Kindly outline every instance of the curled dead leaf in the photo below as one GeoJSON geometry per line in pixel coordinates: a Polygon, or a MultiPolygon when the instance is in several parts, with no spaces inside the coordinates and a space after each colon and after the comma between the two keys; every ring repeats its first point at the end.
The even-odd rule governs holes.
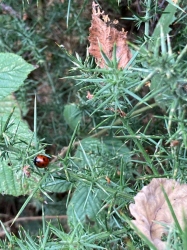
{"type": "Polygon", "coordinates": [[[175,180],[163,178],[159,178],[157,179],[152,179],[149,185],[145,186],[134,198],[136,204],[130,204],[129,208],[131,213],[135,219],[132,221],[137,228],[156,246],[158,250],[164,250],[166,246],[166,242],[162,241],[162,237],[168,234],[166,226],[172,226],[174,223],[174,221],[169,208],[166,201],[161,187],[163,187],[169,199],[177,218],[179,223],[182,228],[184,227],[184,215],[187,216],[187,210],[186,212],[187,202],[187,184],[181,184],[175,180]]]}
{"type": "MultiPolygon", "coordinates": [[[[102,57],[101,52],[101,48],[102,50],[111,61],[112,57],[114,45],[115,44],[116,46],[116,57],[118,61],[118,68],[124,68],[130,59],[131,57],[130,49],[128,48],[127,41],[127,32],[121,31],[119,31],[113,27],[111,27],[108,23],[110,19],[109,19],[108,15],[104,15],[104,12],[101,12],[100,7],[99,9],[98,5],[93,2],[92,7],[93,14],[92,15],[92,19],[91,26],[89,30],[89,35],[88,39],[90,43],[90,46],[88,50],[91,55],[95,57],[96,62],[99,67],[103,68],[107,67],[106,66],[104,59],[102,57]]],[[[116,20],[113,22],[113,26],[117,22],[116,20]]]]}

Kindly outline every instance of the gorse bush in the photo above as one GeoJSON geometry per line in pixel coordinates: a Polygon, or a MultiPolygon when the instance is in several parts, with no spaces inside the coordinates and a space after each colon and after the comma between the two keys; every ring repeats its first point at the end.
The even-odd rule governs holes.
{"type": "MultiPolygon", "coordinates": [[[[63,3],[52,1],[46,5],[40,1],[22,5],[26,20],[20,17],[20,6],[10,1],[0,5],[2,10],[9,14],[0,16],[3,25],[0,29],[1,39],[0,69],[1,133],[0,189],[2,194],[15,196],[28,195],[16,216],[9,222],[0,222],[6,239],[0,241],[1,249],[158,249],[186,249],[186,213],[184,209],[186,202],[185,194],[186,186],[186,109],[187,91],[185,27],[186,15],[186,5],[182,2],[128,1],[126,8],[132,12],[132,17],[128,18],[139,29],[128,32],[132,35],[129,43],[125,31],[116,29],[116,21],[108,19],[107,11],[118,15],[124,4],[119,1],[102,2],[102,7],[106,9],[104,14],[97,3],[92,3],[92,18],[90,1],[82,1],[81,4],[69,1],[63,3]],[[42,226],[37,233],[32,233],[22,226],[14,236],[8,229],[9,224],[14,223],[25,210],[27,205],[34,200],[41,204],[42,216],[42,226]],[[48,168],[37,168],[32,160],[39,154],[51,158],[48,168]],[[46,221],[47,218],[52,219],[63,216],[67,219],[65,227],[60,221],[46,221]],[[86,38],[89,34],[90,45],[86,48],[86,38]],[[164,216],[159,220],[160,211],[164,211],[164,216]],[[22,120],[21,114],[27,119],[28,124],[22,120]],[[28,75],[28,81],[25,86],[23,82],[28,75]],[[34,23],[33,12],[37,17],[34,23]],[[72,48],[78,52],[72,54],[72,48]]],[[[124,24],[128,21],[122,16],[124,24]]]]}

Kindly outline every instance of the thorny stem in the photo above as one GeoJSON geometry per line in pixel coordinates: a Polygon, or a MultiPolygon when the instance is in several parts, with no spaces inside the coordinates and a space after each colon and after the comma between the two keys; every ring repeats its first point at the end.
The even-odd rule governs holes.
{"type": "MultiPolygon", "coordinates": [[[[133,112],[132,113],[129,117],[130,118],[140,113],[144,112],[157,106],[158,106],[155,102],[154,104],[141,108],[133,112]]],[[[102,130],[95,134],[91,136],[92,138],[99,137],[107,133],[108,131],[108,129],[102,129],[102,130]]],[[[118,118],[114,123],[113,125],[115,126],[120,124],[122,123],[122,119],[120,118],[118,118]]]]}
{"type": "Polygon", "coordinates": [[[135,90],[135,93],[140,90],[145,83],[151,79],[154,75],[160,71],[159,67],[158,69],[156,69],[152,72],[139,84],[135,90]]]}
{"type": "MultiPolygon", "coordinates": [[[[144,148],[140,142],[140,140],[136,138],[133,138],[134,142],[137,146],[139,149],[139,150],[143,156],[147,164],[151,169],[153,171],[154,175],[158,175],[158,173],[156,169],[152,163],[152,162],[149,156],[144,148]]],[[[134,132],[128,124],[126,122],[125,126],[129,134],[132,135],[134,134],[134,132]]]]}
{"type": "Polygon", "coordinates": [[[177,58],[176,63],[177,64],[183,57],[187,52],[187,45],[186,45],[177,58]]]}
{"type": "Polygon", "coordinates": [[[0,143],[0,148],[1,148],[6,151],[13,153],[17,153],[15,154],[20,153],[20,150],[12,146],[11,145],[7,146],[3,143],[0,143]]]}
{"type": "MultiPolygon", "coordinates": [[[[133,112],[132,113],[129,117],[129,118],[134,116],[140,113],[144,112],[157,106],[158,106],[155,102],[154,104],[141,108],[133,112]]],[[[67,147],[63,147],[63,148],[58,156],[54,157],[52,161],[50,162],[55,162],[59,157],[62,158],[66,155],[66,153],[70,148],[68,145],[67,147]]],[[[90,136],[93,138],[97,138],[102,136],[108,132],[108,129],[103,129],[97,133],[93,135],[90,136]]],[[[114,126],[117,125],[118,125],[122,123],[122,119],[120,118],[115,121],[114,126]]],[[[79,145],[80,143],[81,142],[77,141],[70,145],[74,147],[79,145]]]]}

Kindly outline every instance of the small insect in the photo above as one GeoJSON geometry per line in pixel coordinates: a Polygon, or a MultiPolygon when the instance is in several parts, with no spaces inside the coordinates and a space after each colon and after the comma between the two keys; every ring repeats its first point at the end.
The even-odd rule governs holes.
{"type": "Polygon", "coordinates": [[[37,155],[34,160],[34,164],[39,168],[46,168],[48,165],[50,161],[50,158],[46,157],[48,156],[42,155],[37,155]]]}

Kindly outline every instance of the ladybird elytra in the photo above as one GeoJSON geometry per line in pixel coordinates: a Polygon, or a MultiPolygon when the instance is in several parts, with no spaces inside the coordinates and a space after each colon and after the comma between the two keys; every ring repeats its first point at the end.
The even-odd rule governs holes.
{"type": "Polygon", "coordinates": [[[39,168],[46,168],[48,165],[50,161],[50,158],[44,155],[37,155],[34,160],[35,167],[36,166],[39,168]]]}

